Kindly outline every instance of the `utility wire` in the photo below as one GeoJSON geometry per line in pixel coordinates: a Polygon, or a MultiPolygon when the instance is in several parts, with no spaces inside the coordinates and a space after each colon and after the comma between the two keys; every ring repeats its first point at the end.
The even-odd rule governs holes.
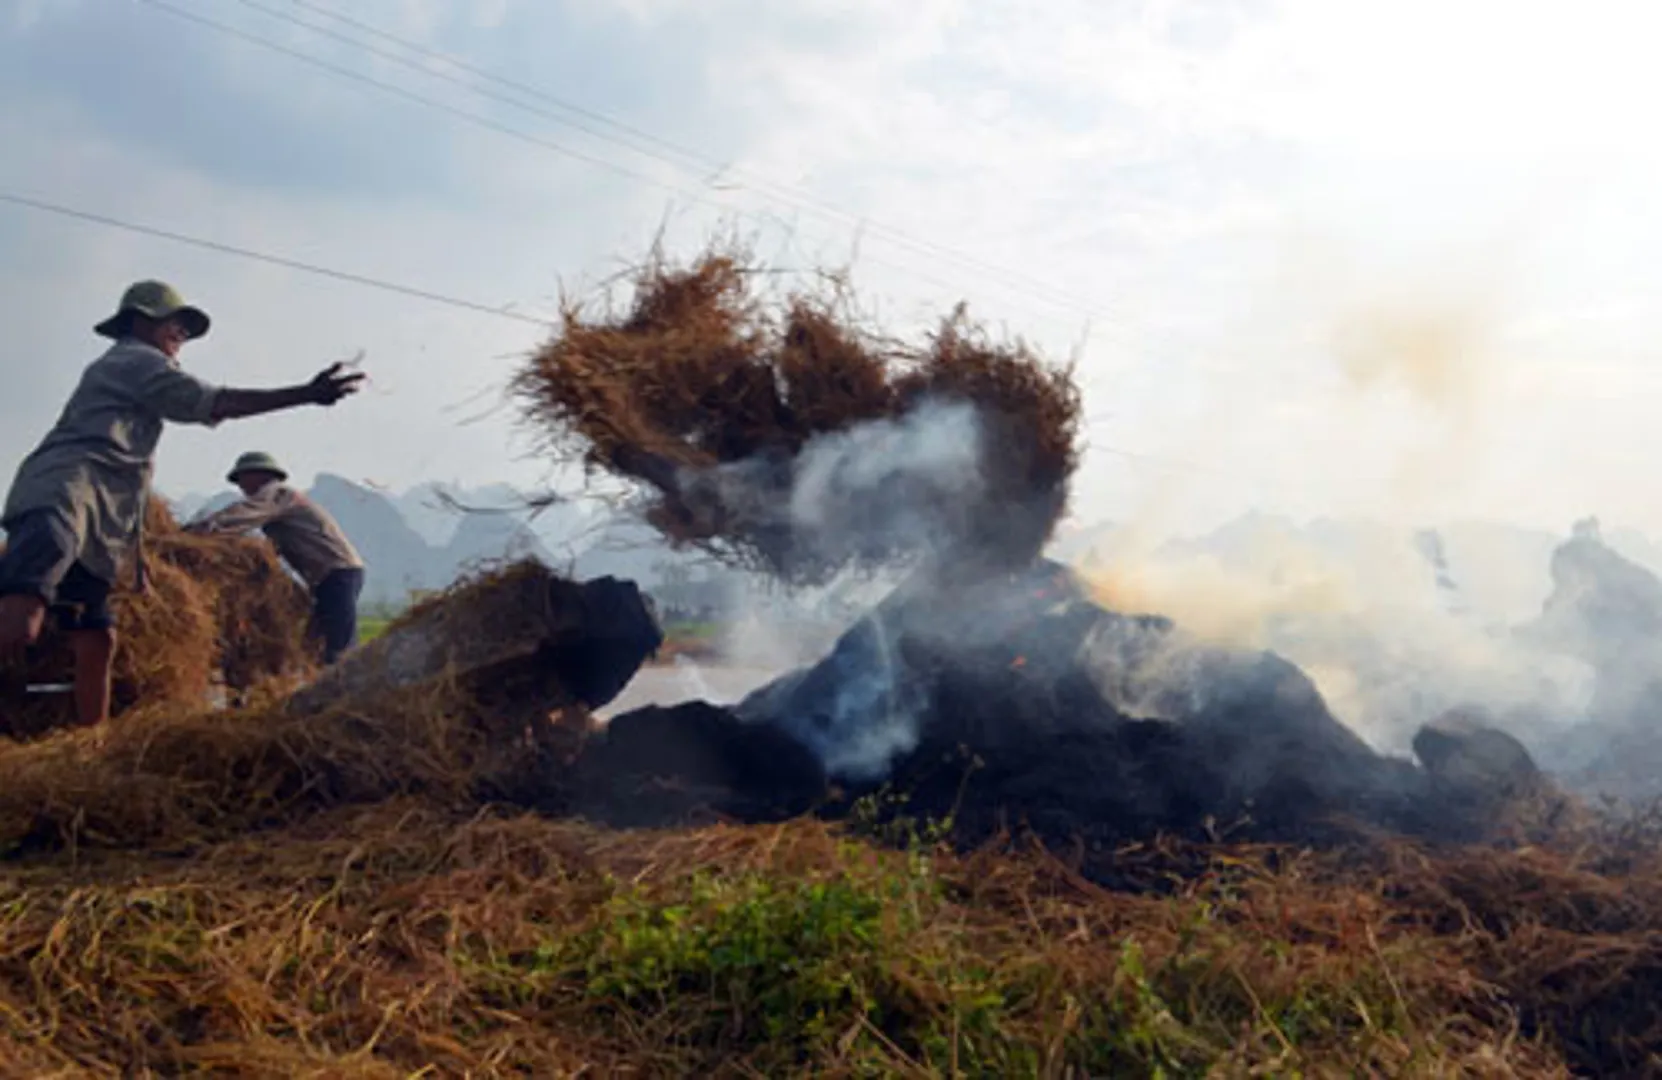
{"type": "MultiPolygon", "coordinates": [[[[303,0],[289,0],[292,5],[348,26],[375,39],[388,42],[415,54],[438,61],[488,82],[545,102],[575,116],[653,146],[664,152],[719,171],[725,171],[725,165],[698,152],[526,83],[502,76],[415,41],[390,32],[328,7],[303,0]]],[[[254,0],[238,0],[246,6],[287,22],[362,48],[368,47],[356,39],[340,35],[271,8],[254,0]]],[[[574,120],[564,120],[573,126],[601,137],[599,132],[574,120]]]]}
{"type": "MultiPolygon", "coordinates": [[[[43,200],[0,189],[0,202],[39,212],[147,236],[313,275],[362,286],[476,313],[546,328],[555,325],[552,320],[388,280],[285,257],[254,249],[130,221],[108,215],[43,200]]],[[[1175,469],[1238,482],[1244,477],[1207,466],[1093,443],[1089,448],[1123,458],[1135,464],[1160,469],[1175,469]]]]}
{"type": "MultiPolygon", "coordinates": [[[[166,0],[139,0],[153,8],[196,25],[288,57],[335,76],[370,87],[461,120],[666,191],[718,210],[771,223],[773,219],[575,147],[530,133],[360,72],[183,8],[166,0]]],[[[567,122],[563,118],[503,95],[489,93],[475,85],[386,52],[244,0],[238,0],[253,8],[349,43],[368,52],[487,97],[559,122],[567,122]]],[[[1003,287],[1033,297],[1053,306],[1115,325],[1124,322],[1062,295],[1042,284],[1036,288],[1002,280],[1003,287]]],[[[877,226],[846,212],[819,210],[820,215],[838,216],[855,227],[857,234],[881,235],[897,245],[928,253],[935,245],[877,226]]],[[[870,260],[952,292],[961,289],[957,283],[898,261],[866,255],[870,260]]],[[[987,266],[994,275],[1024,276],[950,252],[944,258],[962,264],[987,266]]],[[[686,167],[657,156],[659,162],[682,170],[686,167]]]]}
{"type": "Polygon", "coordinates": [[[328,278],[360,285],[489,315],[548,328],[555,325],[556,321],[381,279],[296,260],[226,243],[132,222],[7,191],[0,191],[0,202],[119,229],[328,278]]]}
{"type": "MultiPolygon", "coordinates": [[[[661,151],[685,159],[717,174],[735,177],[761,193],[839,223],[854,226],[919,253],[929,254],[1005,279],[1005,284],[1024,283],[1023,290],[1054,303],[1059,299],[1082,313],[1101,318],[1091,301],[1070,294],[1030,274],[988,261],[832,205],[801,191],[759,176],[731,169],[727,163],[662,138],[534,86],[498,74],[309,0],[288,0],[293,6],[327,17],[367,35],[432,60],[436,60],[481,79],[554,106],[581,119],[556,115],[504,96],[490,94],[464,79],[446,79],[471,90],[576,128],[680,168],[687,165],[667,160],[661,151]],[[585,120],[626,134],[659,149],[660,153],[630,145],[597,129],[585,120]]],[[[439,78],[448,78],[429,67],[272,8],[258,0],[237,0],[246,7],[439,78]]]]}
{"type": "MultiPolygon", "coordinates": [[[[188,11],[167,0],[140,0],[159,10],[203,27],[289,57],[339,77],[360,83],[484,128],[611,171],[722,211],[776,224],[775,219],[709,197],[610,160],[507,125],[333,63],[269,39],[188,11]]],[[[1131,334],[1133,328],[1126,320],[1081,305],[1041,284],[1038,290],[1020,288],[1004,281],[1005,287],[1047,301],[1050,305],[1088,316],[1089,336],[1102,338],[1123,347],[1138,348],[1142,343],[1131,334]]],[[[352,40],[250,0],[238,0],[246,6],[371,52],[477,93],[485,93],[469,82],[446,76],[427,67],[352,40]]],[[[861,257],[951,292],[961,292],[960,284],[902,262],[862,253],[861,257]]],[[[960,263],[989,266],[994,272],[1007,272],[890,229],[916,249],[936,248],[960,263]]],[[[1241,374],[1239,369],[1205,364],[1189,364],[1197,372],[1227,378],[1241,374]]],[[[498,95],[486,95],[558,121],[562,118],[498,95]]],[[[869,230],[869,223],[832,208],[856,226],[856,237],[869,230]]],[[[406,45],[449,63],[460,63],[416,43],[406,45]]],[[[327,12],[327,8],[301,0],[290,0],[312,11],[327,12]]],[[[1146,333],[1159,335],[1171,333],[1146,327],[1146,333]]],[[[351,25],[369,25],[337,15],[351,25]]],[[[402,43],[398,36],[375,31],[402,43]]],[[[522,85],[509,80],[500,80],[513,87],[522,85]]],[[[676,165],[659,156],[660,163],[676,165]]]]}
{"type": "MultiPolygon", "coordinates": [[[[475,125],[613,172],[721,211],[765,221],[771,220],[745,209],[725,203],[615,162],[521,130],[469,111],[316,57],[301,51],[178,7],[166,0],[139,0],[147,5],[181,19],[245,42],[289,57],[338,77],[362,84],[475,125]]],[[[959,284],[908,265],[873,256],[861,256],[876,264],[885,265],[946,290],[959,291],[959,284]]]]}

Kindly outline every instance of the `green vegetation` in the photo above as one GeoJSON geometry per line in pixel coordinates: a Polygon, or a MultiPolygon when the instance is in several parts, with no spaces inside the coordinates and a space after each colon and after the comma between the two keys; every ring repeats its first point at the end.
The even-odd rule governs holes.
{"type": "MultiPolygon", "coordinates": [[[[1375,871],[1341,872],[1342,860],[1226,848],[1186,850],[1190,872],[1165,875],[1159,847],[1127,852],[1173,889],[1170,896],[1103,892],[1043,853],[954,855],[915,835],[904,851],[808,820],[779,826],[626,833],[529,817],[449,816],[424,803],[397,801],[178,856],[65,855],[18,871],[0,886],[0,1067],[15,1075],[99,1062],[96,1072],[216,1070],[243,1076],[555,1075],[578,1069],[657,1076],[1565,1076],[1566,1044],[1555,1028],[1522,1029],[1525,987],[1501,985],[1500,939],[1438,923],[1413,901],[1392,901],[1375,871]]],[[[1619,1046],[1636,1032],[1605,1016],[1600,1045],[1619,1046]]],[[[1426,885],[1443,872],[1416,862],[1426,885]]]]}

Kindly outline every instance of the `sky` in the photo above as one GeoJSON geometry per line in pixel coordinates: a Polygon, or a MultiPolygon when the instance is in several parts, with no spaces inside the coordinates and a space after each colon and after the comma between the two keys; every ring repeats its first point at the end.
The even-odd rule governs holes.
{"type": "Polygon", "coordinates": [[[1655,464],[1662,455],[1659,288],[1662,283],[1662,145],[1650,112],[1662,95],[1662,70],[1651,54],[1662,13],[1649,4],[1384,0],[1046,0],[792,0],[87,0],[3,0],[0,25],[0,318],[10,331],[0,405],[0,472],[34,446],[101,345],[90,331],[133,278],[164,277],[212,313],[215,329],[182,358],[208,380],[247,387],[295,382],[362,350],[369,390],[340,405],[165,435],[157,469],[163,492],[212,491],[242,449],[273,451],[301,478],[322,470],[395,491],[419,482],[562,484],[502,396],[515,366],[544,339],[561,294],[588,298],[661,238],[673,257],[735,230],[781,271],[848,267],[864,303],[897,332],[918,333],[962,299],[985,324],[1079,365],[1091,446],[1075,486],[1075,515],[1173,531],[1201,529],[1252,508],[1303,518],[1362,514],[1414,523],[1488,517],[1561,531],[1585,513],[1662,536],[1655,464]],[[16,196],[462,301],[445,303],[16,205],[16,196]]]}

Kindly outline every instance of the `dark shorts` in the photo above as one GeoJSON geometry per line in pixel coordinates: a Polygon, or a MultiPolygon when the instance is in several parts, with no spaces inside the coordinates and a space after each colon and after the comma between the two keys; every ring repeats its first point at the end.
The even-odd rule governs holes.
{"type": "Polygon", "coordinates": [[[364,571],[360,569],[339,569],[329,574],[313,590],[312,633],[324,643],[324,663],[333,663],[345,651],[357,642],[357,604],[364,582],[364,571]]]}
{"type": "Polygon", "coordinates": [[[107,629],[115,624],[109,605],[111,583],[90,572],[77,558],[78,546],[73,529],[58,514],[43,509],[27,513],[8,524],[4,554],[0,554],[0,595],[33,595],[45,601],[63,631],[107,629]]]}

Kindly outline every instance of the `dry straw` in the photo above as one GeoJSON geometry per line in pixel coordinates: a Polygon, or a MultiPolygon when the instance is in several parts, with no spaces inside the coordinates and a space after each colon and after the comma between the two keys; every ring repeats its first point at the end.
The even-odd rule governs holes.
{"type": "MultiPolygon", "coordinates": [[[[523,786],[540,759],[525,730],[535,699],[493,694],[492,673],[506,679],[504,666],[469,683],[451,666],[429,671],[421,679],[381,680],[373,664],[368,677],[349,680],[347,690],[304,705],[273,682],[257,688],[246,707],[212,712],[199,703],[154,702],[112,721],[107,731],[75,731],[29,744],[0,743],[0,769],[8,779],[0,789],[0,852],[150,846],[176,850],[305,816],[323,808],[419,793],[442,804],[483,799],[523,786]]],[[[491,614],[502,612],[503,583],[546,580],[546,572],[530,563],[487,569],[452,586],[441,600],[414,608],[388,626],[384,640],[399,640],[406,624],[441,617],[442,625],[517,647],[527,636],[524,626],[493,624],[491,614]]]]}
{"type": "Polygon", "coordinates": [[[871,420],[903,417],[927,401],[969,403],[977,408],[983,434],[982,491],[960,516],[970,523],[959,554],[1020,566],[1039,552],[1065,508],[1068,481],[1077,464],[1081,398],[1070,368],[1049,365],[1022,343],[996,344],[958,308],[920,347],[892,341],[862,324],[846,291],[833,283],[817,294],[799,293],[772,304],[760,285],[768,276],[741,252],[713,250],[683,269],[655,257],[636,273],[634,297],[626,312],[595,315],[568,303],[558,332],[529,359],[514,384],[525,415],[554,454],[644,484],[650,493],[645,518],[668,538],[794,581],[821,580],[850,563],[885,562],[917,553],[880,546],[830,547],[804,543],[778,509],[788,502],[797,456],[816,438],[871,420]],[[724,465],[748,466],[745,499],[734,499],[715,478],[724,465]]]}
{"type": "MultiPolygon", "coordinates": [[[[113,673],[112,707],[118,715],[140,704],[191,708],[205,706],[214,687],[236,695],[268,680],[303,675],[314,663],[304,637],[311,604],[306,590],[286,573],[268,542],[253,538],[196,536],[183,532],[166,504],[153,499],[147,513],[145,536],[146,588],[139,591],[130,566],[121,573],[112,600],[119,634],[113,673]]],[[[14,737],[34,736],[73,720],[69,695],[25,694],[25,684],[67,683],[74,669],[68,643],[49,622],[46,634],[35,648],[0,660],[0,728],[14,737]]]]}

